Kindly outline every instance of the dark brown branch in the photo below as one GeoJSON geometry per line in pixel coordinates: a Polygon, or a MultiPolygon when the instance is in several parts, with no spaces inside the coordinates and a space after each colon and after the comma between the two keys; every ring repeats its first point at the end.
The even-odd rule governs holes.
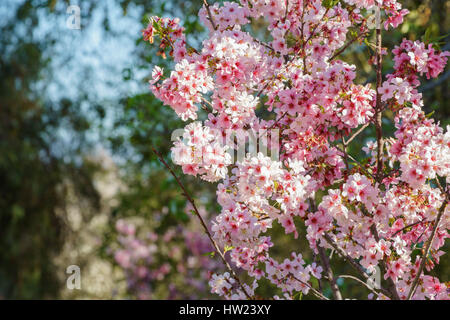
{"type": "MultiPolygon", "coordinates": [[[[375,116],[374,114],[377,148],[376,167],[377,165],[376,181],[381,184],[383,177],[383,143],[382,120],[382,111],[381,95],[378,90],[382,85],[382,42],[380,14],[380,9],[377,7],[376,20],[377,18],[376,39],[376,97],[375,116]]],[[[390,276],[387,280],[388,289],[391,294],[391,298],[398,300],[400,299],[395,284],[390,276]]],[[[373,224],[370,229],[376,241],[379,242],[379,236],[375,224],[373,224]]],[[[380,266],[383,276],[387,270],[387,260],[385,256],[380,266]]]]}
{"type": "Polygon", "coordinates": [[[288,7],[289,9],[289,0],[286,0],[285,3],[286,6],[285,11],[285,15],[284,19],[286,22],[287,16],[289,12],[288,7]]]}
{"type": "MultiPolygon", "coordinates": [[[[294,57],[299,54],[301,50],[305,48],[305,44],[315,35],[315,32],[320,23],[316,24],[307,40],[305,42],[303,35],[303,25],[304,27],[303,18],[304,11],[306,8],[306,2],[304,2],[304,6],[303,8],[301,20],[302,20],[301,34],[302,42],[302,46],[299,46],[298,50],[294,53],[294,57]]],[[[268,81],[261,90],[257,93],[257,97],[260,97],[264,90],[278,78],[279,74],[277,74],[271,79],[267,79],[268,81]]],[[[306,56],[303,51],[303,61],[304,73],[307,73],[306,66],[306,56]]],[[[322,18],[323,19],[326,15],[328,13],[329,9],[327,8],[322,18]]],[[[288,64],[288,66],[296,60],[292,59],[288,64]]]]}
{"type": "Polygon", "coordinates": [[[270,130],[274,128],[278,123],[280,121],[286,116],[287,112],[288,111],[286,111],[268,128],[260,135],[258,136],[258,140],[259,139],[263,136],[270,130]]]}
{"type": "Polygon", "coordinates": [[[271,50],[271,51],[275,51],[275,49],[271,46],[264,42],[258,39],[254,38],[253,40],[257,43],[271,50]]]}
{"type": "Polygon", "coordinates": [[[350,169],[348,160],[349,158],[347,150],[347,147],[344,143],[343,146],[342,150],[344,154],[344,159],[345,167],[346,165],[347,174],[349,174],[350,169]]]}
{"type": "MultiPolygon", "coordinates": [[[[322,22],[318,22],[314,27],[310,34],[308,38],[305,42],[304,44],[307,44],[312,38],[315,34],[315,32],[318,27],[321,23],[322,22]]],[[[323,21],[323,20],[326,16],[328,13],[330,9],[331,8],[327,8],[322,17],[319,21],[323,21]]]]}
{"type": "Polygon", "coordinates": [[[370,125],[370,122],[368,122],[359,129],[347,140],[346,141],[344,137],[342,138],[343,146],[342,151],[344,154],[344,160],[346,167],[348,173],[349,169],[347,148],[347,147],[350,143],[353,140],[366,128],[370,125]]]}

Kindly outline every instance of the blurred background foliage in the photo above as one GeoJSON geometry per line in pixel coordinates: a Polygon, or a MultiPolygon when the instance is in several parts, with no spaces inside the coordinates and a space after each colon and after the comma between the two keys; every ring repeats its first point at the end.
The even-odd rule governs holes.
{"type": "MultiPolygon", "coordinates": [[[[154,145],[170,163],[170,136],[174,129],[184,127],[169,107],[162,106],[149,92],[147,83],[152,65],[171,66],[171,62],[156,55],[156,49],[142,42],[140,31],[147,23],[148,16],[159,15],[181,18],[190,44],[196,47],[205,35],[205,30],[198,22],[197,13],[203,1],[159,0],[79,0],[3,0],[0,6],[0,298],[140,298],[135,292],[131,292],[122,268],[113,257],[120,237],[115,226],[119,219],[131,221],[139,227],[162,236],[173,230],[181,234],[180,227],[199,232],[192,217],[186,209],[186,203],[173,179],[164,169],[151,151],[154,145]],[[65,268],[72,264],[80,265],[82,272],[82,290],[67,291],[65,268]],[[67,29],[68,5],[79,5],[81,9],[81,30],[67,29]]],[[[401,1],[411,12],[400,29],[384,33],[384,45],[390,49],[403,38],[420,39],[426,34],[430,40],[448,35],[439,41],[442,48],[449,50],[450,1],[439,0],[415,1],[401,1]]],[[[436,111],[432,116],[444,126],[450,124],[449,84],[450,72],[448,68],[436,81],[424,81],[422,87],[427,112],[436,111]]],[[[176,268],[181,258],[173,259],[162,249],[158,259],[159,263],[170,262],[172,270],[162,279],[151,280],[154,293],[149,298],[194,297],[182,287],[186,285],[176,268]],[[178,286],[179,295],[173,295],[173,286],[178,286]]],[[[315,260],[301,231],[298,241],[286,236],[278,225],[270,233],[276,245],[272,252],[281,258],[295,250],[303,253],[308,263],[315,260]]],[[[174,168],[187,187],[210,216],[214,216],[220,209],[214,199],[215,186],[182,176],[181,170],[174,168]]],[[[366,63],[369,54],[367,46],[355,44],[341,57],[360,69],[358,81],[362,83],[373,80],[373,70],[366,63]]],[[[344,297],[366,298],[369,292],[350,279],[339,279],[344,297]]],[[[362,145],[373,132],[368,128],[353,145],[350,153],[360,156],[362,145]]],[[[447,282],[450,269],[448,258],[443,257],[441,265],[433,273],[447,282]]],[[[246,29],[262,39],[266,37],[263,21],[258,20],[246,29]]],[[[336,274],[353,274],[347,265],[335,257],[336,274]]],[[[271,285],[262,283],[258,294],[264,296],[279,294],[271,285]]],[[[173,237],[183,252],[187,250],[185,236],[173,237]]],[[[393,133],[388,113],[384,130],[393,133]]],[[[198,261],[206,252],[190,252],[198,261]]],[[[393,65],[385,63],[384,72],[389,73],[393,65]]],[[[198,274],[199,281],[207,282],[205,274],[198,274]]],[[[211,297],[206,290],[199,297],[211,297]]]]}

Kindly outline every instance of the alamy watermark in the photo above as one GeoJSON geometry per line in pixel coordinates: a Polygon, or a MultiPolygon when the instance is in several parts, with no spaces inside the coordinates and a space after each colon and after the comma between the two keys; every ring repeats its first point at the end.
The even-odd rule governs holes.
{"type": "Polygon", "coordinates": [[[381,15],[380,8],[379,6],[375,6],[368,9],[367,10],[368,16],[367,23],[367,27],[370,29],[376,29],[381,28],[381,15]]]}
{"type": "Polygon", "coordinates": [[[66,20],[66,27],[72,30],[80,30],[81,28],[81,10],[79,6],[77,5],[71,5],[67,7],[66,14],[70,15],[69,16],[66,20]]]}
{"type": "Polygon", "coordinates": [[[366,283],[368,288],[369,288],[373,290],[379,290],[381,287],[381,271],[379,267],[377,266],[375,266],[371,274],[367,280],[366,283]]]}
{"type": "Polygon", "coordinates": [[[67,278],[66,283],[66,285],[69,290],[75,290],[73,289],[81,290],[81,274],[80,267],[76,265],[69,265],[66,270],[66,274],[67,274],[71,275],[67,278]]]}

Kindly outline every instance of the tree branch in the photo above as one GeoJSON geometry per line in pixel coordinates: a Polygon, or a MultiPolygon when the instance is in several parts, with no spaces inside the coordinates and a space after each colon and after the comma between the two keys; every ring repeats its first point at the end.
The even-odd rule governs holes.
{"type": "MultiPolygon", "coordinates": [[[[357,262],[346,253],[345,250],[338,246],[331,238],[327,233],[324,233],[323,237],[336,251],[344,260],[348,261],[353,268],[366,279],[369,279],[369,275],[367,273],[358,262],[357,262]]],[[[391,298],[392,300],[392,293],[385,289],[380,287],[380,291],[385,295],[391,298]]]]}
{"type": "Polygon", "coordinates": [[[360,163],[353,157],[349,154],[343,149],[337,145],[334,146],[339,150],[344,153],[344,156],[349,158],[351,160],[358,166],[362,169],[365,174],[369,177],[369,176],[375,180],[375,177],[365,169],[363,165],[360,163]]]}
{"type": "MultiPolygon", "coordinates": [[[[382,120],[382,108],[381,95],[378,90],[382,85],[382,45],[381,24],[380,9],[377,5],[376,12],[376,68],[376,99],[375,114],[374,118],[377,143],[377,153],[376,164],[377,168],[376,177],[376,181],[381,184],[383,177],[382,170],[383,172],[383,143],[382,120]]],[[[398,300],[400,299],[395,284],[390,276],[387,280],[389,293],[391,291],[391,298],[398,300]]],[[[379,242],[379,236],[375,224],[372,224],[370,229],[376,241],[379,242]]],[[[385,274],[387,269],[387,260],[385,256],[380,266],[380,268],[383,274],[385,274]]]]}
{"type": "Polygon", "coordinates": [[[322,300],[330,300],[326,297],[321,293],[314,288],[309,284],[308,283],[301,280],[292,275],[291,275],[294,279],[307,286],[312,291],[315,296],[322,300]]]}
{"type": "Polygon", "coordinates": [[[156,155],[162,163],[169,171],[176,181],[179,186],[182,190],[185,197],[191,204],[193,207],[195,214],[199,220],[203,228],[214,248],[217,254],[218,253],[227,269],[228,269],[239,285],[248,299],[251,300],[252,298],[249,294],[237,275],[226,260],[223,253],[209,231],[206,224],[200,214],[193,199],[187,191],[183,184],[173,170],[167,163],[158,151],[153,147],[151,147],[152,150],[156,155]]]}
{"type": "Polygon", "coordinates": [[[399,233],[405,230],[406,229],[414,226],[421,223],[429,223],[429,221],[417,221],[417,222],[410,224],[406,226],[401,229],[396,231],[391,237],[391,238],[396,236],[399,233]]]}
{"type": "Polygon", "coordinates": [[[335,58],[341,54],[351,45],[361,37],[361,36],[366,34],[366,32],[360,32],[356,37],[349,41],[340,49],[334,54],[330,57],[328,61],[330,62],[335,59],[335,58]]]}
{"type": "Polygon", "coordinates": [[[348,146],[352,140],[353,140],[366,128],[370,125],[370,122],[368,122],[359,129],[346,141],[343,138],[343,141],[344,147],[348,146]]]}
{"type": "Polygon", "coordinates": [[[369,276],[363,268],[352,258],[345,252],[345,250],[340,247],[333,241],[329,235],[325,233],[323,237],[329,245],[330,244],[343,259],[348,261],[353,268],[366,279],[370,278],[369,277],[369,276]]]}
{"type": "MultiPolygon", "coordinates": [[[[400,300],[400,298],[397,291],[396,286],[392,279],[390,277],[386,280],[388,285],[388,289],[391,294],[391,299],[400,300]]],[[[376,241],[379,242],[380,240],[378,232],[376,227],[375,224],[371,224],[370,230],[376,241]]],[[[386,256],[383,256],[383,260],[381,264],[380,263],[380,268],[383,276],[386,273],[387,269],[387,260],[386,256]]]]}
{"type": "Polygon", "coordinates": [[[439,212],[437,218],[436,218],[434,227],[431,235],[426,243],[425,247],[425,251],[423,253],[420,266],[416,276],[414,280],[408,295],[407,300],[410,300],[414,294],[416,290],[419,283],[419,280],[425,265],[431,246],[432,243],[440,222],[448,202],[448,198],[446,197],[444,201],[439,210],[439,212]]]}
{"type": "Polygon", "coordinates": [[[203,2],[206,8],[209,18],[210,21],[212,25],[214,30],[217,30],[217,25],[216,25],[212,16],[212,13],[211,12],[209,2],[208,4],[207,0],[203,0],[203,2]]]}
{"type": "Polygon", "coordinates": [[[363,281],[356,277],[349,275],[340,275],[336,277],[339,278],[347,278],[352,279],[358,282],[363,285],[368,289],[374,293],[378,295],[380,295],[380,292],[378,292],[373,288],[363,281]]]}
{"type": "Polygon", "coordinates": [[[377,13],[376,46],[376,94],[375,119],[375,126],[377,142],[377,180],[380,180],[382,176],[383,164],[382,158],[383,148],[383,143],[382,136],[383,138],[382,125],[382,110],[381,95],[378,90],[382,85],[382,41],[381,30],[380,13],[380,9],[381,8],[377,7],[377,13]]]}
{"type": "Polygon", "coordinates": [[[328,256],[327,256],[324,248],[322,247],[318,247],[318,249],[320,257],[321,264],[323,267],[327,275],[328,280],[330,284],[333,295],[336,301],[337,300],[342,300],[342,295],[337,284],[330,265],[328,256]]]}

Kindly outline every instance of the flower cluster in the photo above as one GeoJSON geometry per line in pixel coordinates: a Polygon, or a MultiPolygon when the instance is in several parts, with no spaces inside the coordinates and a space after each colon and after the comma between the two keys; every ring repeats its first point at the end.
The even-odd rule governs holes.
{"type": "Polygon", "coordinates": [[[406,182],[414,189],[421,188],[427,180],[434,179],[438,176],[447,177],[447,182],[450,176],[450,139],[449,126],[445,135],[443,129],[434,123],[433,119],[427,119],[422,111],[410,108],[405,108],[400,111],[396,118],[396,141],[390,150],[395,159],[399,159],[401,170],[401,180],[406,182]]]}
{"type": "Polygon", "coordinates": [[[317,266],[316,263],[306,266],[301,254],[293,252],[291,254],[291,259],[285,259],[283,263],[279,263],[273,259],[266,260],[266,266],[267,278],[284,292],[292,294],[294,292],[303,292],[304,294],[308,294],[310,287],[308,283],[312,276],[320,280],[322,276],[321,274],[323,270],[321,266],[317,266]]]}
{"type": "Polygon", "coordinates": [[[177,140],[172,148],[173,158],[175,163],[182,166],[184,174],[199,175],[206,181],[216,181],[225,178],[227,173],[227,167],[231,162],[231,157],[227,150],[227,146],[223,146],[220,142],[219,136],[216,131],[212,130],[208,127],[203,127],[200,122],[194,122],[184,127],[183,140],[177,140]]]}
{"type": "Polygon", "coordinates": [[[346,3],[354,5],[358,8],[370,9],[374,9],[378,6],[386,12],[387,18],[384,23],[384,27],[387,31],[389,27],[397,28],[403,21],[403,17],[409,13],[408,9],[403,9],[400,3],[396,0],[345,0],[346,3]]]}
{"type": "Polygon", "coordinates": [[[421,75],[425,74],[428,79],[437,77],[444,69],[447,62],[447,58],[450,54],[449,52],[437,52],[431,43],[427,46],[422,42],[403,39],[402,43],[393,50],[395,66],[394,67],[397,73],[405,74],[408,73],[418,73],[421,75]]]}
{"type": "Polygon", "coordinates": [[[255,289],[259,286],[255,280],[251,286],[246,285],[248,284],[243,284],[244,289],[240,288],[236,288],[236,279],[232,278],[228,271],[223,274],[213,274],[209,284],[211,288],[211,292],[223,297],[229,300],[243,300],[247,298],[246,294],[253,296],[255,289]]]}
{"type": "MultiPolygon", "coordinates": [[[[215,26],[218,30],[223,31],[227,29],[233,30],[234,28],[239,29],[241,25],[249,23],[247,10],[235,2],[231,2],[225,1],[221,8],[217,2],[209,8],[211,15],[212,19],[215,23],[215,26]]],[[[208,16],[208,9],[204,6],[199,12],[199,16],[200,20],[204,25],[208,27],[211,32],[214,28],[210,18],[208,16]]]]}
{"type": "Polygon", "coordinates": [[[163,80],[161,84],[156,84],[161,77],[161,68],[155,69],[153,73],[152,87],[151,87],[153,94],[166,104],[171,106],[180,117],[184,120],[191,119],[195,120],[197,117],[197,108],[196,103],[200,103],[202,96],[213,88],[212,78],[207,73],[205,63],[199,62],[194,64],[189,63],[185,58],[176,65],[175,70],[171,72],[170,77],[163,80]]]}
{"type": "Polygon", "coordinates": [[[178,57],[180,54],[180,50],[183,51],[183,46],[185,43],[184,28],[179,25],[180,20],[177,18],[173,19],[167,18],[161,18],[157,16],[152,16],[149,20],[147,28],[142,31],[144,41],[148,41],[153,44],[155,36],[161,37],[161,42],[159,48],[158,54],[166,58],[165,51],[165,47],[171,47],[170,56],[173,56],[173,51],[177,46],[178,50],[178,57]]]}

